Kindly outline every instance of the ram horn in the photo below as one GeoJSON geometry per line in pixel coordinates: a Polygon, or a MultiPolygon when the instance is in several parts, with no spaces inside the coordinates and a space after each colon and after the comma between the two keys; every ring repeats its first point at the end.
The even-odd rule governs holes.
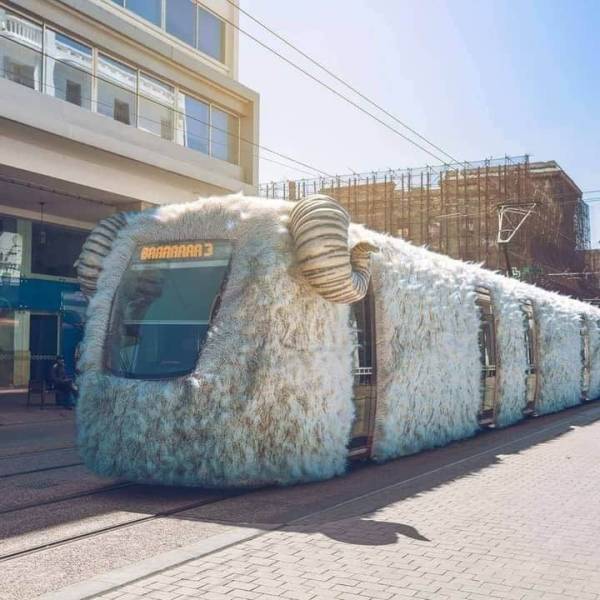
{"type": "Polygon", "coordinates": [[[348,304],[361,300],[367,293],[370,277],[370,253],[379,249],[367,242],[359,242],[349,251],[348,244],[348,229],[350,222],[350,217],[346,210],[330,197],[322,195],[314,195],[301,200],[295,205],[290,214],[289,229],[295,244],[296,258],[300,269],[304,276],[317,293],[327,300],[335,303],[348,304]]]}
{"type": "Polygon", "coordinates": [[[80,254],[75,264],[77,275],[81,290],[88,299],[97,291],[97,281],[102,268],[103,259],[110,253],[113,243],[119,232],[127,223],[125,213],[118,213],[101,220],[91,232],[84,243],[80,254]]]}

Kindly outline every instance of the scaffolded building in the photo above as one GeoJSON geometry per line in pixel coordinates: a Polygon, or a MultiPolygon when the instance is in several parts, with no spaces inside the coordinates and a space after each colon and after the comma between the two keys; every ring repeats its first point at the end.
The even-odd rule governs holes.
{"type": "Polygon", "coordinates": [[[375,230],[397,236],[457,259],[475,262],[542,287],[586,299],[600,295],[596,275],[580,276],[590,270],[586,263],[586,251],[590,246],[589,212],[580,189],[556,162],[531,162],[527,156],[485,160],[479,162],[400,170],[392,170],[340,177],[270,183],[261,186],[261,196],[298,200],[315,192],[332,196],[348,210],[353,220],[375,230]]]}

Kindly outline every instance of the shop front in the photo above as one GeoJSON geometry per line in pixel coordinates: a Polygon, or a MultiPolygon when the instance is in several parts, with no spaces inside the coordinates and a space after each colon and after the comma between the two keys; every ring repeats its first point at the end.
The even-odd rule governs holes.
{"type": "Polygon", "coordinates": [[[85,310],[85,300],[77,284],[73,265],[87,234],[85,230],[5,216],[0,219],[0,388],[6,389],[27,387],[30,380],[48,380],[50,369],[57,356],[64,355],[68,373],[74,374],[76,348],[82,336],[85,310]]]}

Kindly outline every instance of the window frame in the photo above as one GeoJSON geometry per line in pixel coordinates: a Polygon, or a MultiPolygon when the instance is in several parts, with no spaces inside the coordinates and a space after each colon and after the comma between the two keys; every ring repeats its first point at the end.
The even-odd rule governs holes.
{"type": "Polygon", "coordinates": [[[589,396],[591,380],[591,349],[590,320],[587,314],[581,312],[580,319],[580,338],[581,348],[580,352],[581,362],[581,369],[580,382],[581,391],[580,395],[582,403],[590,400],[589,396]]]}
{"type": "Polygon", "coordinates": [[[132,15],[148,26],[155,28],[163,34],[183,45],[187,48],[190,48],[197,52],[203,57],[221,67],[230,68],[227,62],[229,52],[228,33],[229,23],[203,3],[197,0],[193,2],[196,6],[196,9],[200,8],[213,16],[222,23],[222,60],[214,57],[198,48],[198,38],[199,40],[198,28],[199,22],[197,9],[196,12],[194,38],[194,45],[189,44],[184,40],[167,31],[166,26],[166,20],[167,0],[161,0],[161,19],[160,26],[146,19],[142,16],[127,7],[128,0],[123,0],[123,5],[114,0],[104,0],[120,10],[127,11],[127,15],[132,15]]]}
{"type": "Polygon", "coordinates": [[[135,98],[134,106],[135,108],[135,117],[134,122],[128,124],[113,118],[111,119],[125,125],[139,129],[139,77],[140,69],[127,61],[117,57],[109,52],[107,52],[96,46],[95,51],[94,71],[93,76],[95,84],[93,90],[94,112],[105,117],[111,118],[98,111],[98,84],[99,80],[120,88],[134,94],[135,98]],[[110,60],[119,63],[135,72],[135,82],[134,89],[132,90],[121,85],[117,82],[105,78],[98,73],[98,67],[100,60],[100,55],[104,56],[110,60]]]}
{"type": "MultiPolygon", "coordinates": [[[[41,19],[31,15],[22,10],[7,5],[3,2],[0,2],[0,7],[10,14],[10,13],[14,14],[18,17],[24,19],[41,28],[42,32],[42,42],[40,61],[41,59],[39,86],[40,84],[40,89],[36,91],[35,86],[29,89],[45,94],[45,79],[46,75],[45,56],[45,35],[46,23],[41,19]]],[[[10,40],[7,36],[0,35],[0,37],[5,37],[10,40]]],[[[36,52],[33,48],[29,48],[34,52],[36,52]]]]}
{"type": "MultiPolygon", "coordinates": [[[[138,66],[123,58],[69,31],[42,20],[33,18],[22,11],[16,10],[0,1],[0,7],[9,13],[29,21],[42,29],[40,89],[34,91],[57,98],[54,94],[47,94],[48,83],[48,75],[47,60],[58,60],[49,56],[47,41],[48,30],[58,35],[64,36],[83,46],[91,49],[91,72],[81,70],[91,77],[91,98],[90,107],[80,106],[78,108],[112,118],[100,112],[98,103],[99,83],[104,80],[109,84],[135,95],[135,117],[130,124],[119,122],[196,152],[204,153],[200,150],[187,146],[183,141],[181,119],[186,117],[185,108],[179,110],[181,97],[187,96],[208,106],[208,152],[205,156],[236,166],[241,166],[242,148],[241,139],[242,115],[203,96],[138,66]],[[156,102],[174,112],[172,139],[168,139],[140,127],[140,103],[142,96],[140,89],[140,81],[143,74],[173,90],[174,100],[173,106],[156,102]],[[235,120],[235,127],[226,133],[228,139],[233,137],[236,142],[236,150],[232,154],[231,160],[223,159],[214,155],[212,151],[213,137],[213,109],[219,110],[235,120]],[[135,73],[135,89],[130,89],[99,74],[99,65],[101,56],[121,64],[135,73]]],[[[124,10],[154,27],[155,25],[112,0],[105,0],[112,5],[124,10]]],[[[217,18],[223,21],[218,15],[201,3],[196,2],[197,6],[211,13],[217,18]]],[[[163,30],[163,32],[189,47],[189,45],[163,30]]],[[[142,98],[155,102],[156,101],[144,94],[142,98]]],[[[200,53],[217,62],[222,63],[196,49],[200,53]]],[[[163,8],[167,6],[162,0],[163,8]]],[[[227,35],[225,30],[224,41],[227,35]]],[[[79,105],[71,103],[74,107],[79,105]]]]}
{"type": "MultiPolygon", "coordinates": [[[[24,252],[28,252],[28,259],[23,261],[22,271],[22,277],[27,278],[69,283],[78,283],[77,277],[72,277],[33,272],[33,251],[34,237],[33,224],[40,224],[40,221],[27,217],[14,217],[28,224],[27,235],[23,236],[24,252]]],[[[92,229],[92,224],[89,229],[73,225],[69,225],[49,220],[44,220],[44,226],[58,227],[81,232],[87,237],[90,233],[92,229]]]]}
{"type": "MultiPolygon", "coordinates": [[[[51,26],[44,22],[43,25],[43,41],[42,50],[43,76],[42,83],[44,95],[51,95],[46,92],[48,85],[47,77],[48,73],[47,62],[50,60],[58,60],[50,56],[47,46],[47,34],[49,30],[55,33],[71,39],[77,43],[90,48],[91,52],[91,70],[88,74],[91,79],[91,89],[90,108],[79,106],[87,111],[94,112],[97,98],[96,93],[97,86],[96,61],[97,48],[90,42],[64,31],[59,28],[51,26]]],[[[56,98],[55,93],[50,96],[56,98]]],[[[78,67],[71,67],[77,70],[78,67]]]]}
{"type": "MultiPolygon", "coordinates": [[[[139,240],[132,252],[126,267],[121,273],[118,283],[112,291],[108,321],[102,344],[102,369],[105,374],[132,381],[154,381],[171,382],[187,378],[195,372],[202,357],[204,348],[208,340],[215,319],[219,317],[223,297],[227,294],[230,276],[233,263],[236,259],[238,250],[238,243],[236,239],[222,238],[215,238],[210,241],[225,241],[230,245],[231,251],[226,269],[218,292],[213,300],[210,313],[206,340],[197,355],[194,365],[191,370],[175,374],[150,378],[144,375],[135,376],[127,375],[113,371],[110,366],[110,341],[112,321],[118,294],[119,288],[126,273],[134,262],[134,254],[137,248],[145,243],[155,243],[157,240],[139,240]]],[[[183,240],[171,238],[165,238],[159,242],[167,244],[175,244],[183,240]]]]}
{"type": "Polygon", "coordinates": [[[209,100],[196,94],[189,93],[183,89],[179,89],[178,94],[184,101],[182,111],[177,111],[179,117],[183,119],[184,122],[187,117],[187,114],[185,106],[185,98],[188,97],[195,101],[206,105],[208,109],[208,123],[206,124],[208,129],[207,140],[207,145],[208,151],[205,153],[200,150],[188,146],[183,138],[184,134],[184,127],[181,128],[181,145],[184,147],[212,158],[211,153],[212,134],[211,115],[211,109],[212,105],[209,100]]]}
{"type": "Polygon", "coordinates": [[[348,458],[353,459],[369,458],[372,454],[377,422],[378,397],[377,322],[376,296],[370,281],[367,292],[362,299],[350,305],[350,326],[355,327],[357,347],[356,352],[358,364],[352,364],[353,388],[352,402],[355,409],[362,401],[365,417],[366,435],[355,436],[355,427],[358,420],[353,421],[348,442],[348,458]],[[368,350],[369,364],[361,363],[361,355],[359,349],[361,341],[368,350]],[[363,321],[364,329],[359,329],[360,325],[356,311],[360,311],[360,320],[363,321]]]}
{"type": "MultiPolygon", "coordinates": [[[[185,88],[177,88],[177,95],[188,96],[197,101],[207,104],[209,108],[208,139],[208,144],[209,152],[205,155],[218,160],[239,166],[241,161],[241,117],[232,111],[214,102],[207,98],[196,93],[190,92],[185,88]],[[228,133],[228,136],[232,136],[236,138],[237,142],[237,150],[235,158],[235,162],[225,161],[212,155],[212,131],[213,127],[212,118],[212,113],[213,107],[227,114],[236,119],[236,131],[233,133],[228,133]]],[[[185,118],[186,114],[184,109],[184,112],[176,111],[185,118]]],[[[184,147],[188,146],[182,143],[184,147]]]]}
{"type": "Polygon", "coordinates": [[[198,14],[196,17],[196,43],[195,50],[203,56],[207,57],[211,60],[217,62],[218,64],[227,66],[228,46],[227,41],[228,23],[220,16],[205,5],[197,1],[197,7],[212,15],[223,24],[222,31],[223,33],[221,42],[222,60],[211,55],[198,48],[199,32],[198,30],[199,24],[198,14]]]}
{"type": "Polygon", "coordinates": [[[498,408],[499,387],[498,386],[501,368],[497,334],[497,312],[491,290],[482,286],[475,286],[475,302],[478,318],[478,342],[480,358],[478,362],[478,367],[480,372],[481,390],[480,408],[478,412],[478,420],[481,427],[495,428],[498,408]],[[487,339],[485,333],[489,324],[490,340],[490,349],[485,344],[487,339]],[[489,354],[488,350],[493,350],[493,364],[488,364],[487,358],[489,354]],[[493,388],[490,383],[493,377],[493,388]]]}
{"type": "Polygon", "coordinates": [[[520,303],[523,316],[524,336],[526,358],[529,359],[530,353],[532,361],[527,360],[525,371],[526,389],[525,407],[522,412],[526,416],[537,416],[536,408],[538,403],[541,381],[540,376],[540,363],[539,356],[540,332],[536,306],[533,300],[529,298],[523,298],[520,303]],[[531,377],[535,377],[533,389],[530,393],[529,382],[531,377]]]}

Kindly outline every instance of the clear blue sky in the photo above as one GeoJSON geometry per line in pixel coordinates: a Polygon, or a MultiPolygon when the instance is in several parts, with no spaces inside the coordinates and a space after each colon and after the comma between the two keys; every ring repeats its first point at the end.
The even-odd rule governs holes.
{"type": "MultiPolygon", "coordinates": [[[[600,189],[600,0],[302,0],[240,0],[241,6],[361,90],[431,140],[461,160],[477,160],[492,156],[530,154],[533,160],[556,160],[583,190],[600,189]]],[[[261,93],[261,143],[331,173],[418,166],[436,161],[338,99],[240,34],[240,81],[261,93]]],[[[239,24],[313,72],[317,71],[242,15],[239,24]]],[[[261,160],[261,181],[307,177],[301,173],[261,160]]],[[[592,209],[592,241],[600,240],[600,201],[592,209]]]]}

